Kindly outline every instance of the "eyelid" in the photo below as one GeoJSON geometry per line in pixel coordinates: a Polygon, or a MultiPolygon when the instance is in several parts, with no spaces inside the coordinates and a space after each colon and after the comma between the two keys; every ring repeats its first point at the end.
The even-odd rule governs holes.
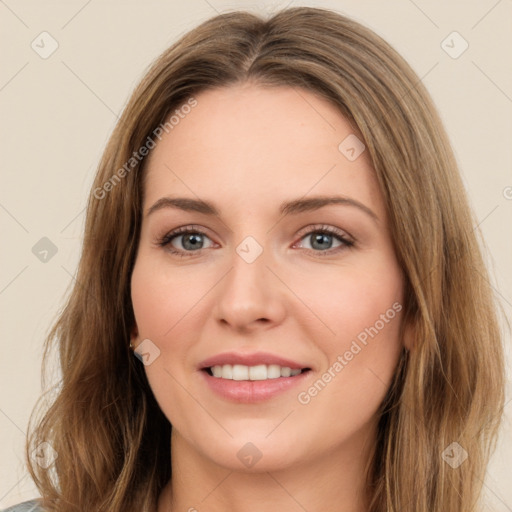
{"type": "Polygon", "coordinates": [[[354,243],[355,241],[354,237],[346,231],[331,225],[325,224],[315,224],[313,225],[309,225],[300,230],[297,236],[301,239],[305,236],[315,232],[326,232],[329,234],[334,235],[347,241],[354,243]]]}

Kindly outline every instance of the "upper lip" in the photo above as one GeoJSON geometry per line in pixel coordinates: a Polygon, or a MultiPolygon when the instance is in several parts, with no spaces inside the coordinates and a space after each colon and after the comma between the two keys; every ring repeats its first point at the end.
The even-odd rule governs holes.
{"type": "Polygon", "coordinates": [[[246,353],[227,352],[215,355],[203,361],[199,365],[199,369],[204,369],[219,365],[232,364],[230,365],[238,364],[247,366],[268,365],[274,364],[283,367],[288,367],[292,369],[304,369],[310,367],[306,364],[302,364],[274,354],[264,352],[246,353]]]}

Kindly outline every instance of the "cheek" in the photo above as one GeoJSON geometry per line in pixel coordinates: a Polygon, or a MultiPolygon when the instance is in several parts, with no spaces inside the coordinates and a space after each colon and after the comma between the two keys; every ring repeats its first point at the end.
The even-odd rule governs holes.
{"type": "Polygon", "coordinates": [[[170,404],[177,402],[176,391],[176,382],[173,377],[182,382],[185,369],[183,363],[187,349],[186,327],[190,327],[189,321],[193,317],[194,307],[201,295],[201,290],[187,284],[177,271],[171,276],[168,269],[161,268],[147,257],[142,257],[135,265],[131,281],[131,291],[133,308],[138,332],[137,344],[148,338],[157,348],[158,357],[151,363],[144,367],[149,383],[162,410],[168,412],[170,404]]]}
{"type": "Polygon", "coordinates": [[[203,281],[194,279],[194,275],[179,269],[171,273],[169,268],[163,268],[151,261],[149,257],[143,255],[136,264],[133,271],[131,283],[132,302],[137,325],[141,339],[148,338],[160,343],[178,329],[181,321],[194,315],[194,306],[198,304],[205,292],[205,288],[208,284],[203,281]]]}
{"type": "MultiPolygon", "coordinates": [[[[145,339],[149,339],[158,347],[159,353],[152,363],[144,367],[149,384],[160,407],[172,424],[180,425],[184,418],[188,418],[187,409],[190,405],[190,398],[179,384],[185,382],[187,368],[184,364],[188,346],[187,331],[193,323],[194,307],[205,292],[192,285],[190,277],[185,278],[183,272],[176,271],[171,276],[168,269],[162,268],[143,253],[141,258],[137,261],[132,274],[131,285],[132,302],[138,331],[138,343],[145,339]]],[[[189,427],[181,426],[186,432],[189,427]]]]}
{"type": "Polygon", "coordinates": [[[326,351],[331,356],[341,350],[345,350],[352,340],[359,338],[364,343],[366,331],[377,324],[377,329],[382,337],[396,338],[400,323],[399,312],[402,308],[403,282],[400,271],[393,261],[383,258],[367,259],[359,265],[336,269],[330,269],[326,272],[305,274],[293,284],[298,296],[307,298],[305,302],[314,317],[296,315],[304,324],[316,330],[314,338],[326,351]]]}
{"type": "Polygon", "coordinates": [[[390,260],[375,260],[374,265],[365,265],[346,272],[331,272],[323,281],[312,277],[302,280],[301,286],[310,307],[320,319],[303,320],[302,328],[309,326],[316,343],[324,355],[323,365],[316,380],[310,388],[303,389],[299,401],[309,412],[310,421],[315,422],[314,418],[333,415],[340,418],[337,428],[348,418],[356,425],[361,425],[370,419],[382,401],[391,382],[402,347],[399,335],[403,308],[402,276],[397,266],[390,260]]]}

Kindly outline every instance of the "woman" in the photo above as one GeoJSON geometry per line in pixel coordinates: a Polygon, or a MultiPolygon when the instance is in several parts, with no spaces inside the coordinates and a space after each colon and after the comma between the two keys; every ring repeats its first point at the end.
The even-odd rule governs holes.
{"type": "Polygon", "coordinates": [[[34,510],[67,511],[288,510],[463,512],[476,510],[486,466],[496,440],[503,401],[503,355],[494,306],[464,189],[446,136],[432,102],[417,76],[387,43],[360,24],[328,10],[294,7],[265,20],[244,12],[219,15],[188,33],[157,60],[135,91],[105,150],[89,200],[83,250],[74,289],[46,344],[58,343],[63,376],[55,401],[30,430],[26,461],[44,500],[34,510]]]}

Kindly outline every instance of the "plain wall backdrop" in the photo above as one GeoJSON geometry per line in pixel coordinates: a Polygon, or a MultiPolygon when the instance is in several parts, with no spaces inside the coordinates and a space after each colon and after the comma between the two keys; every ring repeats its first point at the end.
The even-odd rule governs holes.
{"type": "MultiPolygon", "coordinates": [[[[187,31],[215,14],[241,8],[267,14],[285,7],[303,5],[332,8],[368,26],[390,43],[411,65],[430,92],[447,128],[479,226],[485,238],[492,285],[507,317],[512,311],[512,71],[510,65],[512,6],[511,0],[446,1],[398,0],[362,2],[355,0],[305,2],[229,1],[220,0],[160,1],[69,0],[52,2],[0,0],[2,54],[0,72],[0,103],[2,154],[2,171],[0,195],[0,220],[2,228],[0,291],[2,357],[0,361],[0,509],[39,495],[24,466],[24,443],[29,415],[41,391],[41,362],[43,341],[69,287],[73,284],[81,247],[85,205],[99,159],[110,134],[133,89],[155,57],[187,31]]],[[[504,428],[483,489],[491,511],[512,512],[512,427],[512,398],[509,378],[504,428]]],[[[511,366],[510,335],[503,320],[509,371],[511,366]]]]}

